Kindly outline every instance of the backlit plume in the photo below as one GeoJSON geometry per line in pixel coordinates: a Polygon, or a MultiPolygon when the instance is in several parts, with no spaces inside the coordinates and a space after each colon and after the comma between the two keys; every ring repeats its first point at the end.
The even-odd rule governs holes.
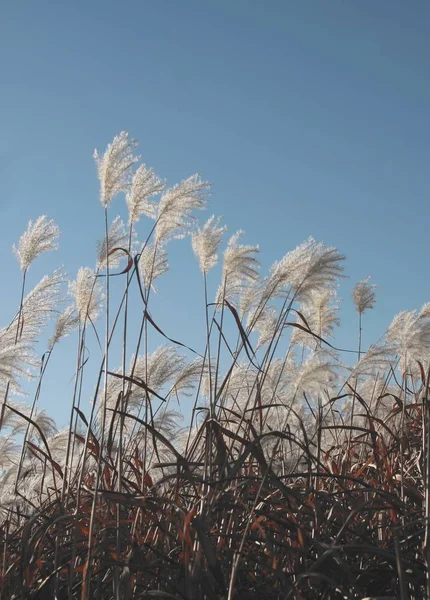
{"type": "Polygon", "coordinates": [[[94,157],[96,164],[100,186],[100,200],[103,206],[107,208],[115,196],[122,192],[126,192],[129,188],[131,177],[131,169],[138,160],[140,158],[134,155],[134,151],[137,145],[136,141],[132,139],[130,140],[127,132],[121,132],[107,147],[105,153],[101,157],[95,149],[94,153],[94,157]]]}
{"type": "Polygon", "coordinates": [[[108,232],[108,245],[106,242],[106,237],[97,243],[97,269],[103,269],[107,267],[108,248],[109,250],[109,268],[115,268],[119,266],[125,255],[121,250],[113,251],[114,249],[123,248],[128,250],[129,243],[130,241],[130,250],[133,250],[135,243],[136,236],[134,231],[130,236],[121,218],[118,215],[113,221],[108,232]]]}
{"type": "Polygon", "coordinates": [[[49,220],[44,214],[34,222],[30,220],[26,231],[20,238],[18,246],[13,245],[13,250],[19,261],[22,272],[26,272],[32,262],[41,254],[48,251],[57,249],[59,245],[55,242],[61,232],[53,220],[49,220]]]}
{"type": "MultiPolygon", "coordinates": [[[[307,327],[301,318],[297,315],[297,323],[302,326],[309,328],[312,333],[324,339],[332,337],[335,326],[339,325],[340,321],[337,315],[339,307],[336,303],[336,295],[334,291],[330,289],[324,289],[310,292],[300,306],[300,312],[306,320],[307,327]]],[[[314,348],[322,343],[321,341],[299,328],[294,328],[292,335],[292,342],[308,347],[314,348]]]]}
{"type": "Polygon", "coordinates": [[[69,292],[75,299],[76,309],[78,313],[81,325],[88,319],[94,322],[100,312],[103,299],[102,291],[103,287],[102,283],[97,279],[93,270],[87,267],[80,268],[75,281],[69,283],[69,292]]]}
{"type": "Polygon", "coordinates": [[[230,239],[227,247],[224,253],[223,270],[222,283],[218,291],[217,302],[221,301],[223,295],[227,298],[241,291],[242,286],[254,281],[258,278],[258,271],[260,264],[254,255],[259,252],[259,246],[241,245],[237,243],[244,232],[239,229],[230,239]]]}
{"type": "Polygon", "coordinates": [[[183,237],[189,230],[192,223],[192,210],[205,208],[206,204],[205,196],[210,186],[208,182],[203,182],[197,174],[196,174],[167,190],[163,195],[158,206],[157,218],[156,237],[156,242],[167,241],[170,239],[183,237]]]}
{"type": "Polygon", "coordinates": [[[218,261],[218,250],[223,234],[226,230],[226,227],[219,227],[220,218],[215,219],[213,215],[205,224],[201,230],[200,228],[192,234],[192,244],[193,250],[199,262],[200,269],[203,273],[207,273],[211,268],[215,266],[218,261]]]}
{"type": "Polygon", "coordinates": [[[157,291],[154,283],[156,279],[167,272],[169,268],[167,253],[163,245],[154,246],[153,244],[147,244],[141,254],[139,262],[139,271],[142,282],[147,291],[150,287],[155,291],[157,291]]]}
{"type": "Polygon", "coordinates": [[[357,283],[352,293],[353,300],[357,311],[361,316],[366,310],[373,308],[376,301],[376,296],[375,292],[376,284],[369,284],[370,277],[367,278],[357,283]]]}
{"type": "Polygon", "coordinates": [[[55,344],[65,337],[67,337],[79,323],[79,318],[75,310],[74,306],[68,306],[58,317],[56,321],[53,334],[49,340],[49,350],[52,350],[55,344]]]}
{"type": "Polygon", "coordinates": [[[129,224],[133,225],[144,215],[151,218],[155,218],[157,207],[155,203],[151,201],[151,197],[162,192],[166,186],[165,181],[159,179],[153,169],[148,167],[143,163],[136,171],[134,175],[129,189],[126,195],[126,202],[128,207],[129,217],[129,224]]]}
{"type": "Polygon", "coordinates": [[[338,252],[335,247],[326,247],[311,237],[298,246],[278,262],[274,264],[271,270],[270,284],[274,292],[278,294],[284,290],[292,289],[297,298],[302,298],[312,290],[320,290],[327,287],[332,287],[337,279],[342,275],[343,268],[341,264],[345,257],[338,252]]]}

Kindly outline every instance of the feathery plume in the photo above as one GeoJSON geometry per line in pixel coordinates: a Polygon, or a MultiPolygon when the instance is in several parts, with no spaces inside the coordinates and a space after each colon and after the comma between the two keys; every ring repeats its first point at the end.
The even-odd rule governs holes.
{"type": "MultiPolygon", "coordinates": [[[[339,308],[338,304],[332,304],[336,299],[336,294],[334,290],[328,289],[312,290],[304,299],[300,307],[300,312],[306,320],[311,332],[325,339],[332,337],[333,333],[334,327],[339,325],[340,321],[337,315],[339,308]]],[[[300,344],[306,347],[315,347],[315,345],[321,343],[313,336],[298,328],[294,328],[291,337],[292,343],[300,344]]],[[[305,326],[301,318],[297,315],[297,321],[300,325],[305,326]]]]}
{"type": "MultiPolygon", "coordinates": [[[[138,356],[135,369],[135,376],[144,380],[150,388],[159,393],[165,385],[180,374],[185,365],[185,360],[183,356],[177,352],[176,348],[171,346],[161,346],[146,357],[143,355],[138,356]]],[[[131,365],[134,362],[132,358],[131,365]]]]}
{"type": "Polygon", "coordinates": [[[96,279],[96,275],[92,269],[86,267],[80,268],[75,281],[69,283],[69,293],[74,297],[77,310],[81,324],[85,322],[87,318],[94,323],[99,314],[103,300],[103,286],[101,282],[96,279]]]}
{"type": "Polygon", "coordinates": [[[192,220],[191,214],[193,210],[205,208],[206,204],[205,195],[210,186],[208,182],[202,181],[199,176],[196,174],[167,190],[163,195],[158,206],[157,216],[156,237],[156,242],[167,241],[173,238],[184,237],[185,233],[189,230],[192,220]]]}
{"type": "MultiPolygon", "coordinates": [[[[55,422],[47,413],[45,409],[33,414],[32,421],[38,426],[43,435],[47,438],[56,434],[57,430],[55,422]]],[[[34,436],[39,439],[40,435],[39,431],[36,427],[30,426],[29,437],[34,436]]]]}
{"type": "Polygon", "coordinates": [[[183,394],[187,396],[191,395],[197,383],[205,371],[208,371],[208,368],[205,368],[203,360],[199,357],[189,363],[185,364],[174,380],[171,389],[176,395],[183,394]]]}
{"type": "Polygon", "coordinates": [[[243,317],[250,312],[251,314],[248,319],[248,325],[251,321],[251,316],[255,315],[256,309],[260,306],[264,289],[264,283],[260,278],[241,288],[239,300],[239,308],[241,316],[243,317]]]}
{"type": "Polygon", "coordinates": [[[385,371],[389,366],[393,364],[395,360],[396,348],[394,344],[385,342],[379,342],[370,346],[369,348],[362,356],[351,372],[351,377],[356,377],[362,375],[374,376],[379,371],[385,371]]]}
{"type": "MultiPolygon", "coordinates": [[[[18,446],[14,440],[10,437],[5,437],[1,436],[0,439],[0,469],[4,469],[8,468],[13,464],[17,462],[18,454],[18,446]]],[[[0,486],[2,486],[2,482],[0,479],[0,486]]]]}
{"type": "Polygon", "coordinates": [[[395,346],[397,354],[401,357],[401,361],[400,367],[403,372],[408,368],[407,364],[410,359],[423,361],[429,355],[430,349],[430,320],[426,315],[426,304],[421,312],[413,311],[404,311],[398,314],[393,320],[387,332],[387,341],[395,346]]]}
{"type": "Polygon", "coordinates": [[[38,218],[35,222],[29,221],[27,229],[21,237],[18,246],[13,245],[13,250],[19,261],[20,265],[21,271],[26,272],[33,261],[41,254],[48,251],[57,249],[59,245],[55,242],[60,233],[59,228],[52,219],[48,221],[47,216],[43,215],[38,218]]]}
{"type": "Polygon", "coordinates": [[[60,288],[65,279],[61,269],[57,269],[51,274],[44,277],[24,298],[20,315],[16,315],[9,327],[0,334],[0,341],[4,346],[13,344],[17,340],[32,345],[43,328],[51,318],[56,309],[59,300],[60,288]],[[18,319],[20,324],[18,334],[16,330],[18,319]]]}
{"type": "MultiPolygon", "coordinates": [[[[119,215],[111,223],[108,233],[108,244],[106,241],[106,237],[101,241],[97,241],[97,263],[96,265],[97,271],[107,267],[107,258],[109,253],[115,248],[123,248],[128,249],[129,241],[129,233],[119,215]]],[[[109,268],[111,269],[119,266],[124,257],[124,253],[120,252],[115,252],[109,255],[109,268]]],[[[136,235],[133,230],[131,237],[131,249],[132,251],[136,243],[136,235]]]]}
{"type": "Polygon", "coordinates": [[[266,306],[256,315],[253,311],[249,316],[248,325],[253,325],[253,331],[257,331],[259,335],[258,339],[257,348],[258,350],[272,340],[277,330],[278,322],[278,314],[275,308],[266,306]]]}
{"type": "Polygon", "coordinates": [[[318,350],[310,355],[303,364],[298,373],[295,383],[295,390],[297,394],[302,392],[319,395],[327,389],[333,387],[337,380],[337,374],[336,370],[337,366],[333,363],[333,359],[331,355],[324,351],[318,350]]]}
{"type": "Polygon", "coordinates": [[[225,226],[219,227],[220,217],[215,220],[215,216],[211,216],[202,229],[198,228],[198,230],[192,234],[192,246],[194,253],[198,259],[201,271],[206,274],[211,268],[215,266],[218,261],[218,257],[217,253],[223,234],[227,229],[225,226]]]}
{"type": "Polygon", "coordinates": [[[63,275],[59,269],[50,275],[44,277],[24,299],[21,311],[7,328],[0,330],[0,389],[4,390],[8,384],[15,393],[21,393],[18,381],[20,377],[31,377],[32,369],[36,366],[37,362],[33,349],[34,344],[41,331],[51,317],[57,305],[60,285],[63,281],[63,275]],[[17,335],[16,326],[19,318],[20,327],[17,335]]]}
{"type": "Polygon", "coordinates": [[[144,215],[154,219],[156,215],[157,206],[149,200],[153,196],[160,193],[164,190],[166,183],[157,176],[153,169],[148,167],[144,164],[141,164],[134,174],[130,187],[126,195],[126,202],[128,207],[129,217],[129,224],[133,225],[144,215]]]}
{"type": "Polygon", "coordinates": [[[163,245],[159,245],[147,244],[141,254],[139,261],[139,272],[146,291],[151,288],[156,292],[157,290],[153,282],[159,277],[166,273],[169,269],[167,253],[163,245]]]}
{"type": "Polygon", "coordinates": [[[72,306],[68,306],[58,317],[55,324],[54,332],[48,342],[49,350],[52,350],[55,344],[56,344],[63,338],[68,336],[77,326],[79,322],[79,318],[75,311],[75,308],[72,306]]]}
{"type": "Polygon", "coordinates": [[[371,277],[367,277],[367,278],[357,283],[352,292],[352,296],[357,312],[361,315],[367,310],[373,308],[376,301],[376,296],[375,291],[376,285],[369,283],[371,277]]]}
{"type": "Polygon", "coordinates": [[[20,342],[9,344],[4,344],[2,338],[2,334],[5,330],[0,331],[0,390],[3,394],[8,384],[16,394],[20,391],[19,380],[22,377],[30,378],[31,374],[31,367],[36,367],[36,360],[32,351],[32,347],[29,342],[20,342]]]}
{"type": "Polygon", "coordinates": [[[340,263],[345,257],[332,247],[325,247],[323,243],[318,243],[311,237],[272,266],[269,281],[270,294],[279,294],[285,289],[292,288],[297,298],[302,298],[312,290],[320,290],[324,288],[333,286],[336,279],[341,276],[343,268],[340,263]]]}
{"type": "Polygon", "coordinates": [[[94,153],[94,157],[96,164],[100,186],[100,199],[103,206],[107,208],[115,196],[122,192],[127,191],[130,183],[131,168],[140,159],[133,154],[137,145],[136,141],[128,138],[128,133],[124,131],[117,135],[114,139],[107,147],[102,157],[95,149],[94,153]]]}
{"type": "Polygon", "coordinates": [[[241,292],[246,283],[250,283],[258,279],[258,271],[260,264],[254,255],[259,252],[259,246],[239,245],[238,241],[244,232],[239,229],[230,239],[224,253],[222,283],[218,291],[217,298],[217,302],[222,301],[223,294],[228,298],[241,292]]]}

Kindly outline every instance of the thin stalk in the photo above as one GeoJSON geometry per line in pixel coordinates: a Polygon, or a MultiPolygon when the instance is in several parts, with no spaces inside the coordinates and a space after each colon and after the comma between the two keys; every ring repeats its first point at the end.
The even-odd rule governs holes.
{"type": "Polygon", "coordinates": [[[106,255],[106,307],[105,330],[104,384],[104,403],[102,416],[101,437],[97,468],[96,480],[89,527],[88,542],[87,569],[85,574],[86,592],[86,598],[90,598],[91,582],[91,563],[93,547],[93,534],[96,508],[101,477],[101,469],[104,447],[105,429],[107,408],[108,392],[108,374],[109,366],[108,362],[109,352],[109,306],[110,302],[109,267],[109,241],[108,212],[107,207],[105,207],[105,228],[106,246],[107,250],[106,255]]]}

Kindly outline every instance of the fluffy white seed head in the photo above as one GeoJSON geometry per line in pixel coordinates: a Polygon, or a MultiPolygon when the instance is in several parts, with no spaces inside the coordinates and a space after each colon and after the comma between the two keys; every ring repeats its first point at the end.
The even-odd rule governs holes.
{"type": "Polygon", "coordinates": [[[21,270],[25,272],[33,261],[41,254],[48,251],[57,249],[58,245],[56,241],[60,233],[59,228],[52,219],[50,220],[44,215],[39,217],[36,221],[29,220],[27,229],[21,237],[18,246],[13,245],[13,250],[19,261],[21,270]]]}
{"type": "Polygon", "coordinates": [[[132,232],[131,237],[119,215],[113,221],[108,232],[108,243],[105,236],[102,241],[97,241],[97,270],[103,269],[107,267],[107,259],[109,253],[109,268],[117,268],[126,255],[123,252],[119,251],[112,252],[116,248],[123,248],[128,250],[129,240],[131,244],[130,250],[133,250],[136,242],[136,235],[134,231],[132,232]]]}
{"type": "Polygon", "coordinates": [[[18,339],[25,342],[34,343],[40,333],[56,312],[58,304],[60,300],[60,290],[62,285],[65,281],[65,277],[61,269],[57,269],[51,274],[43,277],[40,281],[27,295],[24,299],[20,317],[16,316],[10,329],[15,334],[19,318],[19,324],[18,339]]]}
{"type": "Polygon", "coordinates": [[[384,372],[395,362],[396,346],[392,343],[388,343],[385,341],[380,341],[370,346],[368,350],[363,355],[352,371],[352,377],[363,376],[373,376],[380,371],[384,372]]]}
{"type": "Polygon", "coordinates": [[[403,372],[408,368],[407,363],[410,361],[419,361],[423,362],[429,356],[430,350],[430,320],[426,315],[426,310],[420,312],[414,311],[404,311],[398,314],[393,320],[387,332],[387,342],[393,344],[401,360],[400,368],[403,372]]]}
{"type": "Polygon", "coordinates": [[[373,308],[376,301],[376,296],[375,291],[376,285],[369,283],[371,277],[367,277],[367,278],[357,283],[353,290],[352,295],[353,300],[357,311],[361,316],[365,311],[373,308]]]}
{"type": "Polygon", "coordinates": [[[103,302],[103,284],[97,279],[93,270],[87,267],[80,268],[75,281],[69,283],[69,293],[74,297],[77,311],[82,325],[88,319],[93,322],[97,319],[103,302]]]}
{"type": "Polygon", "coordinates": [[[79,318],[75,310],[74,306],[68,306],[58,317],[55,324],[54,332],[49,341],[49,351],[62,339],[67,336],[78,326],[79,322],[79,318]]]}
{"type": "Polygon", "coordinates": [[[146,290],[151,289],[156,292],[157,290],[154,284],[155,280],[167,272],[169,268],[168,261],[168,256],[165,247],[162,245],[147,244],[143,250],[139,262],[139,271],[142,282],[146,290]]]}
{"type": "Polygon", "coordinates": [[[224,254],[222,283],[218,291],[217,298],[217,303],[222,300],[223,295],[228,298],[236,294],[240,294],[244,286],[250,284],[258,279],[258,270],[260,266],[259,261],[254,257],[259,251],[259,246],[241,245],[237,243],[244,232],[239,229],[230,239],[224,254]]]}
{"type": "Polygon", "coordinates": [[[155,236],[157,242],[167,241],[173,238],[183,237],[189,230],[193,221],[192,218],[192,211],[198,209],[203,209],[206,205],[206,193],[210,186],[208,182],[203,182],[197,174],[196,174],[167,190],[163,195],[158,206],[157,217],[157,224],[155,236]]]}
{"type": "Polygon", "coordinates": [[[223,234],[227,229],[225,226],[221,227],[219,226],[220,218],[215,219],[213,215],[205,224],[202,229],[198,228],[198,230],[192,234],[192,246],[194,253],[198,259],[200,268],[203,273],[207,273],[211,268],[215,266],[218,261],[218,250],[223,234]]]}
{"type": "Polygon", "coordinates": [[[96,164],[100,186],[100,199],[103,206],[107,208],[115,196],[122,192],[126,192],[130,184],[131,174],[131,170],[133,166],[140,158],[133,154],[138,142],[129,138],[128,133],[124,131],[117,135],[114,139],[107,147],[104,154],[101,157],[95,149],[94,153],[94,157],[96,164]]]}
{"type": "Polygon", "coordinates": [[[333,389],[338,377],[336,369],[337,365],[333,362],[333,358],[329,353],[319,350],[310,355],[303,364],[300,369],[295,384],[296,393],[303,393],[320,395],[328,389],[333,389]]]}
{"type": "MultiPolygon", "coordinates": [[[[336,302],[336,294],[334,290],[328,289],[311,291],[305,298],[300,307],[300,312],[306,320],[307,325],[312,332],[322,338],[326,339],[332,336],[335,326],[341,324],[337,315],[339,308],[336,302]]],[[[321,343],[317,338],[299,328],[294,328],[291,338],[291,342],[307,347],[314,348],[321,343]]],[[[297,323],[302,326],[307,327],[302,319],[297,315],[297,323]]]]}
{"type": "Polygon", "coordinates": [[[343,268],[341,262],[345,259],[334,247],[326,247],[311,237],[272,266],[269,284],[272,294],[279,294],[284,290],[292,289],[297,298],[303,298],[313,290],[320,290],[327,287],[332,287],[337,279],[341,277],[343,268]]]}
{"type": "Polygon", "coordinates": [[[153,169],[148,167],[143,163],[135,172],[129,189],[126,195],[126,202],[128,207],[129,219],[129,224],[133,225],[139,220],[142,215],[152,218],[156,218],[157,205],[150,199],[155,195],[160,193],[164,190],[166,183],[157,176],[153,169]]]}
{"type": "Polygon", "coordinates": [[[167,383],[178,377],[185,365],[185,357],[178,353],[175,347],[169,346],[161,346],[146,357],[143,355],[138,356],[136,362],[135,375],[143,379],[151,389],[159,393],[167,383]]]}
{"type": "Polygon", "coordinates": [[[250,324],[253,324],[253,331],[257,331],[259,335],[257,349],[260,348],[272,340],[277,332],[279,326],[278,319],[278,314],[275,308],[266,306],[262,310],[258,310],[257,314],[251,313],[249,318],[250,324]]]}
{"type": "Polygon", "coordinates": [[[0,392],[3,393],[8,385],[16,393],[20,392],[19,381],[21,377],[29,378],[31,375],[31,369],[36,366],[36,360],[33,353],[31,344],[28,342],[7,343],[3,337],[8,337],[3,335],[5,330],[0,331],[0,392]]]}

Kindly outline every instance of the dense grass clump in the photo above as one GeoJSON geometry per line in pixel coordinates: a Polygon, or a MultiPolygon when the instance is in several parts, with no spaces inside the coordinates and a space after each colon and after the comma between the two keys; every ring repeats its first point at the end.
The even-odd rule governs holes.
{"type": "Polygon", "coordinates": [[[59,270],[45,277],[31,291],[27,291],[27,270],[42,252],[55,250],[60,230],[44,216],[31,223],[14,249],[22,271],[21,300],[14,319],[0,333],[0,385],[2,398],[0,417],[0,558],[2,599],[121,599],[148,598],[196,600],[293,599],[430,598],[429,477],[430,306],[397,315],[383,338],[369,348],[362,348],[363,314],[375,306],[375,287],[366,278],[354,288],[353,297],[358,316],[357,337],[345,362],[332,337],[338,324],[336,290],[344,256],[311,238],[276,262],[265,277],[259,275],[258,247],[240,244],[241,231],[231,237],[224,251],[217,297],[209,298],[208,273],[216,264],[225,229],[214,216],[199,228],[193,211],[205,208],[208,184],[195,175],[170,188],[135,155],[136,143],[122,132],[96,160],[106,236],[99,244],[95,269],[81,268],[67,289],[71,304],[64,304],[65,277],[59,270]],[[156,280],[168,271],[168,245],[173,238],[190,236],[202,275],[203,323],[200,348],[191,349],[188,340],[174,340],[151,315],[156,280]],[[67,334],[76,338],[76,358],[68,428],[59,431],[39,403],[40,394],[49,386],[49,362],[67,334]],[[118,194],[125,194],[129,221],[111,217],[111,203],[118,194]],[[186,428],[173,408],[186,396],[194,405],[186,428]],[[28,402],[16,402],[26,375],[35,379],[37,387],[28,402]],[[52,318],[51,336],[42,357],[35,352],[36,343],[52,318]],[[87,378],[95,373],[95,386],[90,405],[83,396],[87,378]],[[100,367],[95,370],[96,350],[88,357],[87,346],[97,343],[100,367]],[[137,316],[130,308],[139,300],[137,316]]]}

